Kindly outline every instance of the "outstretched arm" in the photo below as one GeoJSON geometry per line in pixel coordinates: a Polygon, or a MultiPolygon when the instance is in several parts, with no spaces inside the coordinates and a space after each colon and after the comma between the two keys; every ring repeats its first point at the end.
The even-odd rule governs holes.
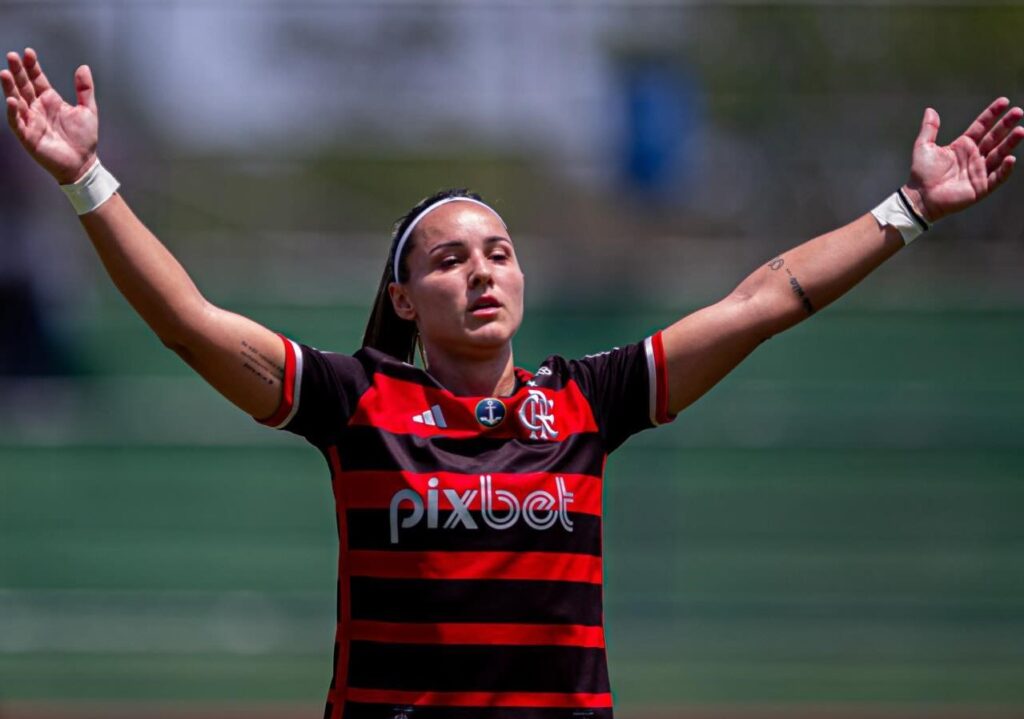
{"type": "MultiPolygon", "coordinates": [[[[791,327],[838,299],[905,245],[900,232],[888,225],[883,226],[869,213],[853,222],[795,247],[757,269],[724,299],[683,318],[664,331],[663,339],[669,386],[669,411],[674,414],[698,399],[734,368],[763,341],[791,327]]],[[[963,134],[947,147],[936,145],[940,116],[932,109],[926,110],[913,152],[910,180],[902,189],[918,213],[930,223],[978,202],[1008,180],[1016,160],[1012,152],[1024,136],[1024,127],[1018,126],[1024,111],[1003,98],[994,101],[963,134]]]]}
{"type": "MultiPolygon", "coordinates": [[[[229,400],[254,417],[267,417],[275,411],[281,398],[284,358],[283,342],[273,332],[246,318],[213,306],[202,296],[182,266],[137,217],[118,193],[97,208],[79,217],[115,285],[166,346],[172,349],[229,400]]],[[[26,49],[23,59],[16,53],[7,53],[8,70],[0,71],[0,81],[6,100],[7,119],[12,130],[29,154],[61,184],[69,184],[82,177],[95,161],[98,138],[98,113],[92,76],[88,66],[80,66],[75,73],[77,105],[67,104],[48,82],[34,50],[26,49]]]]}

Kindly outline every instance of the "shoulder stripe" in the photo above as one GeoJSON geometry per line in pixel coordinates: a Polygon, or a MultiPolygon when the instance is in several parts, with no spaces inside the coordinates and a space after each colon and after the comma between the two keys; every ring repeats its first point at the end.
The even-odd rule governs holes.
{"type": "Polygon", "coordinates": [[[280,429],[286,426],[293,418],[298,410],[301,390],[303,359],[302,351],[297,343],[279,334],[285,349],[285,359],[284,376],[282,380],[282,396],[278,408],[270,417],[256,420],[261,423],[275,429],[280,429]]]}

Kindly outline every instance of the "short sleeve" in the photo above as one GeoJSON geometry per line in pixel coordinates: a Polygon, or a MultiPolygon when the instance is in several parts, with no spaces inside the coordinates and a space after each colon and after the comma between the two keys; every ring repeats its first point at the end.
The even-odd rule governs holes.
{"type": "Polygon", "coordinates": [[[319,448],[334,443],[354,410],[359,397],[368,384],[363,366],[356,358],[344,354],[322,351],[294,341],[280,335],[285,347],[285,361],[282,398],[277,410],[269,417],[255,419],[260,423],[276,429],[281,429],[300,435],[319,448]]]}
{"type": "Polygon", "coordinates": [[[670,422],[676,417],[668,412],[668,387],[665,357],[660,331],[641,342],[569,361],[569,372],[589,401],[597,424],[608,452],[617,448],[630,436],[640,431],[670,422]]]}

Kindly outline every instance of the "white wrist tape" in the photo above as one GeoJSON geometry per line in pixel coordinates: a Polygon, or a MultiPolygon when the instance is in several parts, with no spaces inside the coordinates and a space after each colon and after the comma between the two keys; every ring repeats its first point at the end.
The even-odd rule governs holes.
{"type": "Polygon", "coordinates": [[[914,209],[901,190],[898,190],[870,212],[881,226],[890,225],[899,231],[906,246],[922,232],[929,230],[929,225],[914,209]]]}
{"type": "Polygon", "coordinates": [[[110,198],[119,187],[119,183],[110,172],[103,167],[98,158],[81,178],[74,183],[60,186],[71,202],[77,214],[82,215],[95,210],[110,198]]]}

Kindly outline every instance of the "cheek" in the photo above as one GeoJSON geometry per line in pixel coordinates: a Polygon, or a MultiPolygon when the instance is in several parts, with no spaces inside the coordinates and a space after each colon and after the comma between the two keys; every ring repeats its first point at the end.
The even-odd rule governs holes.
{"type": "Polygon", "coordinates": [[[525,279],[524,275],[518,271],[512,279],[511,287],[511,291],[521,302],[524,295],[525,279]]]}
{"type": "Polygon", "coordinates": [[[422,288],[418,298],[418,307],[423,311],[444,314],[449,314],[454,310],[458,309],[462,291],[461,285],[457,283],[440,281],[432,283],[422,288]]]}

